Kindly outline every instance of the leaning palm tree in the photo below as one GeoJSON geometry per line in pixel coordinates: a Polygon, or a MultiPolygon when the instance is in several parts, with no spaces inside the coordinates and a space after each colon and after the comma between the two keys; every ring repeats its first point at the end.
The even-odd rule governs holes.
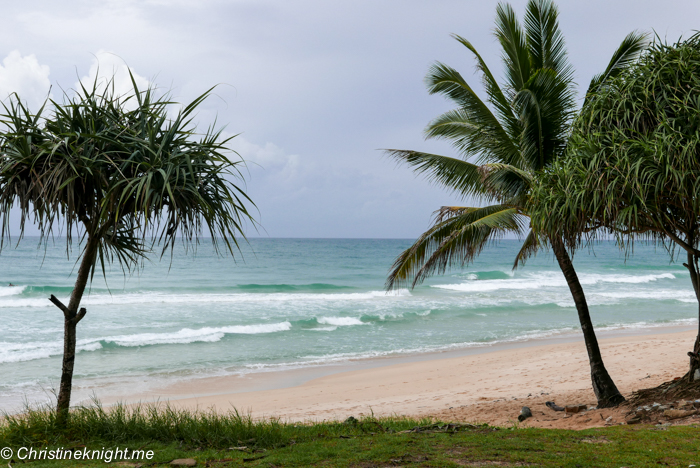
{"type": "MultiPolygon", "coordinates": [[[[387,150],[387,154],[437,183],[465,197],[476,197],[491,205],[478,207],[443,207],[437,211],[433,225],[396,259],[387,281],[387,289],[409,286],[414,287],[427,277],[453,266],[462,266],[473,260],[489,243],[510,232],[526,238],[515,259],[514,269],[542,247],[551,247],[571,291],[577,310],[590,362],[592,383],[599,407],[615,406],[624,400],[605,368],[594,331],[584,293],[565,245],[560,237],[528,229],[527,207],[529,190],[535,184],[540,170],[547,167],[565,151],[575,109],[575,92],[572,67],[568,61],[563,37],[559,29],[557,8],[548,0],[529,0],[522,27],[510,5],[498,4],[495,34],[502,48],[506,82],[501,87],[470,41],[458,36],[453,36],[475,56],[489,106],[482,100],[456,70],[439,62],[432,66],[426,78],[429,93],[444,95],[458,106],[431,121],[426,130],[427,137],[449,140],[459,153],[459,158],[406,150],[387,150]]],[[[637,57],[646,43],[644,35],[630,33],[614,54],[606,70],[592,80],[588,92],[593,92],[637,57]]]]}
{"type": "Polygon", "coordinates": [[[64,314],[64,346],[62,372],[57,400],[57,415],[62,426],[66,422],[70,403],[76,344],[76,327],[87,313],[80,305],[86,287],[93,277],[98,263],[106,276],[106,265],[116,261],[126,272],[143,264],[142,260],[158,245],[162,257],[179,240],[186,246],[194,246],[202,235],[210,235],[216,251],[234,252],[243,233],[243,223],[253,220],[245,204],[252,203],[235,181],[242,178],[237,166],[243,161],[227,159],[226,140],[213,127],[198,135],[192,121],[192,114],[208,95],[211,89],[170,117],[171,103],[167,96],[157,95],[153,89],[139,90],[132,76],[133,92],[119,97],[114,91],[113,80],[106,88],[95,81],[91,89],[83,86],[71,97],[65,96],[62,103],[51,101],[34,114],[15,96],[6,103],[0,119],[6,127],[0,135],[0,213],[3,242],[9,235],[10,209],[18,205],[21,219],[21,239],[26,221],[35,221],[44,243],[57,232],[65,234],[67,254],[72,252],[74,235],[78,235],[78,269],[75,285],[67,304],[52,295],[50,299],[64,314]]]}

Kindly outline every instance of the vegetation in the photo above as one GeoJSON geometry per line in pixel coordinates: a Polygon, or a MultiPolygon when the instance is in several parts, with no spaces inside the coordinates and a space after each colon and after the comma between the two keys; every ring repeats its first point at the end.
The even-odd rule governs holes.
{"type": "MultiPolygon", "coordinates": [[[[634,240],[640,238],[663,243],[673,255],[679,249],[684,255],[695,294],[700,304],[700,148],[700,34],[670,46],[657,40],[639,62],[611,80],[592,97],[577,120],[566,157],[544,173],[543,182],[533,193],[532,201],[533,225],[548,231],[559,230],[571,247],[606,232],[613,232],[622,245],[630,246],[634,240]]],[[[691,355],[689,377],[690,381],[700,365],[700,329],[691,355]]]]}
{"type": "Polygon", "coordinates": [[[62,373],[57,404],[59,422],[64,421],[69,409],[76,344],[76,327],[87,311],[79,305],[86,286],[93,278],[98,262],[104,275],[106,265],[116,261],[125,271],[137,268],[157,244],[161,247],[161,256],[179,240],[187,246],[195,245],[203,233],[210,234],[218,253],[220,242],[232,255],[237,245],[237,237],[242,235],[242,223],[252,219],[245,205],[250,200],[235,182],[241,179],[238,166],[241,162],[228,160],[226,142],[219,131],[211,128],[198,135],[192,123],[192,114],[207,96],[208,91],[170,117],[171,103],[166,96],[157,96],[154,89],[139,90],[132,76],[133,93],[123,96],[115,95],[113,83],[100,90],[96,79],[91,89],[83,87],[72,97],[65,95],[63,103],[52,101],[33,114],[15,95],[6,105],[0,118],[6,127],[0,138],[0,211],[3,244],[9,234],[10,212],[14,205],[20,208],[22,235],[26,221],[35,222],[45,243],[56,231],[65,234],[67,255],[72,253],[74,235],[78,235],[79,265],[75,285],[67,306],[54,296],[50,299],[64,314],[64,349],[62,373]]]}
{"type": "MultiPolygon", "coordinates": [[[[23,446],[37,449],[90,450],[153,450],[151,461],[112,459],[121,466],[164,466],[174,459],[193,458],[202,466],[278,466],[291,467],[324,466],[343,467],[374,466],[552,466],[687,466],[697,463],[696,427],[650,428],[646,426],[625,426],[579,431],[544,429],[498,428],[475,424],[452,425],[434,421],[403,418],[379,418],[349,419],[345,422],[327,422],[299,424],[276,421],[254,421],[237,413],[195,413],[154,406],[140,407],[132,410],[120,407],[104,411],[95,406],[73,410],[67,430],[57,431],[55,411],[31,411],[10,418],[0,428],[0,446],[13,448],[15,466],[21,463],[16,451],[23,446]]],[[[105,462],[101,460],[31,461],[31,466],[46,467],[104,466],[105,462]]]]}
{"type": "MultiPolygon", "coordinates": [[[[505,70],[504,86],[500,86],[482,58],[470,42],[458,36],[454,37],[474,55],[481,73],[489,107],[455,69],[441,63],[434,64],[426,79],[429,92],[442,94],[458,106],[433,120],[426,129],[427,138],[447,139],[460,152],[457,158],[406,150],[388,150],[388,154],[439,184],[465,197],[474,197],[492,205],[480,207],[443,207],[437,211],[433,226],[397,258],[387,282],[388,289],[410,284],[412,288],[431,274],[444,271],[452,265],[463,265],[471,261],[491,242],[507,233],[527,236],[515,261],[514,268],[543,247],[551,246],[573,296],[588,351],[593,388],[600,407],[614,406],[624,401],[603,363],[583,290],[561,236],[554,231],[541,228],[528,230],[528,194],[542,172],[565,152],[575,110],[575,93],[572,67],[568,61],[563,37],[559,29],[557,8],[548,0],[532,0],[527,3],[523,28],[509,4],[498,4],[495,34],[502,47],[505,70]]],[[[594,92],[622,70],[638,55],[646,43],[643,35],[632,33],[625,38],[611,59],[607,69],[592,80],[588,93],[594,92]]]]}

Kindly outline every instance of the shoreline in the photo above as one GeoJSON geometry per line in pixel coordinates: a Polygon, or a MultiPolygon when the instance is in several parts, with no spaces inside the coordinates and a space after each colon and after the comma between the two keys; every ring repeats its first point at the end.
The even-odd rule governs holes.
{"type": "MultiPolygon", "coordinates": [[[[555,400],[559,405],[580,404],[595,405],[586,351],[581,335],[568,336],[406,356],[374,358],[333,365],[190,379],[128,396],[122,395],[101,399],[106,404],[121,402],[129,404],[158,402],[189,409],[228,411],[234,408],[255,418],[278,418],[285,421],[342,420],[350,416],[387,415],[433,416],[448,419],[504,425],[514,421],[523,401],[536,406],[547,422],[546,411],[540,411],[546,400],[555,400]]],[[[600,347],[607,368],[623,396],[637,389],[652,387],[684,373],[687,367],[686,353],[695,338],[696,326],[613,330],[599,334],[600,347]]],[[[602,425],[602,421],[588,419],[591,426],[602,425]]],[[[541,422],[534,417],[528,424],[541,422]]]]}
{"type": "MultiPolygon", "coordinates": [[[[485,343],[480,346],[467,346],[421,352],[397,353],[383,356],[350,358],[342,361],[306,365],[302,364],[276,368],[254,369],[220,375],[191,375],[163,380],[163,384],[157,384],[147,390],[138,392],[138,397],[151,398],[138,401],[156,401],[167,395],[182,398],[192,398],[213,396],[225,393],[230,394],[283,389],[301,385],[311,380],[341,373],[366,370],[394,365],[464,357],[518,349],[570,343],[583,342],[582,332],[578,331],[570,333],[561,333],[550,336],[519,340],[485,343]],[[214,384],[214,389],[208,384],[224,381],[235,385],[223,392],[214,384]],[[199,391],[197,387],[209,388],[209,391],[199,391]]],[[[625,337],[680,333],[697,329],[692,325],[673,325],[669,326],[636,327],[630,328],[622,327],[610,330],[597,331],[597,337],[601,340],[625,337]]],[[[110,403],[118,401],[112,397],[108,397],[110,403]]],[[[100,387],[87,387],[99,392],[100,387]]]]}

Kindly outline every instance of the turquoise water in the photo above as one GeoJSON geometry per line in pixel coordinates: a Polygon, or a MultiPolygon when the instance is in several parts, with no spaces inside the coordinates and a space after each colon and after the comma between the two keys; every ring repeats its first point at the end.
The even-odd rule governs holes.
{"type": "MultiPolygon", "coordinates": [[[[411,244],[412,240],[324,239],[252,239],[240,258],[216,257],[209,241],[202,242],[194,256],[179,249],[170,257],[146,263],[140,272],[126,278],[118,271],[108,273],[108,286],[98,275],[82,303],[88,312],[78,329],[78,352],[75,369],[76,393],[84,397],[97,387],[126,386],[133,391],[147,389],[152,383],[202,376],[278,370],[383,356],[479,346],[575,333],[578,329],[577,315],[567,286],[551,255],[542,254],[515,272],[510,268],[520,243],[506,240],[486,250],[473,265],[431,279],[412,291],[383,292],[386,274],[397,255],[411,244]]],[[[37,239],[24,239],[18,249],[5,248],[0,259],[0,355],[0,409],[15,410],[25,398],[35,402],[48,397],[60,378],[63,316],[47,299],[51,293],[65,300],[70,293],[76,267],[73,260],[66,260],[64,244],[37,251],[37,239]]],[[[697,307],[687,271],[678,263],[671,263],[665,250],[639,244],[627,262],[613,243],[602,243],[592,252],[580,251],[574,262],[587,295],[595,325],[599,330],[697,323],[697,307]]]]}

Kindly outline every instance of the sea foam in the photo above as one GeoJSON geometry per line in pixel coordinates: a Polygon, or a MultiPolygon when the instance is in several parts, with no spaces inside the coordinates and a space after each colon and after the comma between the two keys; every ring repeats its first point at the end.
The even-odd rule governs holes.
{"type": "MultiPolygon", "coordinates": [[[[488,292],[502,289],[523,290],[538,289],[548,287],[566,287],[567,283],[562,274],[557,272],[549,272],[545,273],[527,274],[522,277],[507,279],[481,280],[469,278],[466,282],[451,284],[433,285],[434,288],[466,292],[488,292]]],[[[664,279],[676,279],[675,275],[671,273],[662,273],[658,274],[633,275],[623,274],[580,274],[579,279],[582,285],[589,285],[609,283],[639,284],[653,282],[664,279]]]]}
{"type": "MultiPolygon", "coordinates": [[[[214,294],[169,294],[154,292],[146,292],[134,294],[102,294],[87,296],[81,301],[81,306],[147,304],[193,304],[216,303],[271,303],[294,302],[336,302],[374,300],[381,300],[386,298],[412,296],[408,290],[403,289],[389,292],[381,291],[372,291],[361,293],[264,293],[258,294],[250,293],[214,294]]],[[[13,298],[8,293],[7,297],[0,298],[0,308],[55,307],[47,298],[13,298]]]]}
{"type": "MultiPolygon", "coordinates": [[[[291,323],[286,321],[281,323],[230,326],[220,327],[206,327],[198,329],[184,328],[175,332],[155,333],[146,333],[127,335],[109,336],[89,339],[77,340],[77,351],[97,351],[107,344],[122,347],[133,347],[172,344],[186,344],[198,342],[213,342],[220,341],[225,335],[242,334],[263,334],[287,331],[292,328],[291,323]]],[[[12,343],[0,342],[0,363],[7,362],[17,362],[48,358],[63,353],[63,341],[45,341],[47,342],[12,343]]]]}
{"type": "Polygon", "coordinates": [[[366,324],[360,320],[356,318],[350,317],[318,317],[317,320],[318,323],[323,324],[337,326],[345,326],[362,325],[366,324]]]}

